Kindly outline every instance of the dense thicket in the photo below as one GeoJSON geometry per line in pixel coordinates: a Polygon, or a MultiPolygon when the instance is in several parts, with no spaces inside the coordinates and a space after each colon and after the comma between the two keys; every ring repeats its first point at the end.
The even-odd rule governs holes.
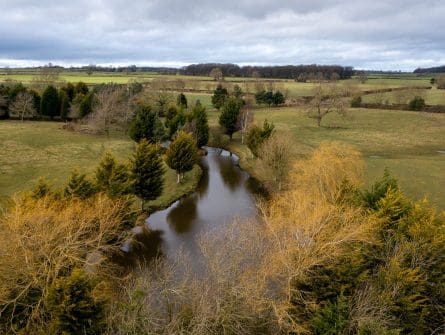
{"type": "Polygon", "coordinates": [[[181,69],[181,74],[196,76],[208,76],[213,68],[220,68],[224,77],[253,77],[257,76],[263,78],[297,79],[301,74],[308,75],[316,75],[320,73],[325,78],[329,80],[334,73],[339,75],[341,79],[349,79],[353,74],[353,68],[334,65],[296,65],[274,66],[243,66],[241,67],[235,64],[222,64],[208,63],[204,64],[192,64],[181,69]]]}

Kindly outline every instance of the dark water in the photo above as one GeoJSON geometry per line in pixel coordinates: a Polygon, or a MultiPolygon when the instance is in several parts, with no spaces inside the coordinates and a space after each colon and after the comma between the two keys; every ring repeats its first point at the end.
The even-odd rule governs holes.
{"type": "Polygon", "coordinates": [[[201,158],[200,164],[203,169],[203,174],[196,192],[178,201],[168,208],[154,213],[147,218],[146,225],[150,230],[138,228],[136,239],[140,243],[127,253],[127,257],[142,257],[149,258],[158,253],[173,255],[180,249],[188,253],[192,256],[198,255],[197,239],[199,235],[207,231],[214,233],[231,223],[236,218],[244,219],[257,214],[256,198],[264,194],[259,184],[238,166],[238,157],[224,150],[213,148],[208,148],[208,155],[201,158]]]}

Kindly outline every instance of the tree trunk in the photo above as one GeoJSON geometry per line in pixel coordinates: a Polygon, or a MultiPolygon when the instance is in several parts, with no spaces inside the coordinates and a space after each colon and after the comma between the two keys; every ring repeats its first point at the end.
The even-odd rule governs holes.
{"type": "Polygon", "coordinates": [[[177,173],[177,184],[179,184],[181,179],[181,174],[179,173],[177,173]]]}
{"type": "Polygon", "coordinates": [[[317,120],[318,127],[322,126],[321,125],[321,122],[322,118],[320,117],[318,117],[317,120]]]}

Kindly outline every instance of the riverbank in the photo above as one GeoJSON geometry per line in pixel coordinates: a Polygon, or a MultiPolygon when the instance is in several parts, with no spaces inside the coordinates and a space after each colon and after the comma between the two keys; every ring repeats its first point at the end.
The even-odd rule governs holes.
{"type": "Polygon", "coordinates": [[[155,200],[144,203],[144,209],[150,213],[152,213],[169,207],[171,204],[195,191],[201,178],[203,172],[201,167],[196,164],[192,170],[184,174],[183,180],[178,184],[176,181],[176,173],[172,170],[167,172],[165,176],[165,183],[163,192],[160,197],[155,200]]]}

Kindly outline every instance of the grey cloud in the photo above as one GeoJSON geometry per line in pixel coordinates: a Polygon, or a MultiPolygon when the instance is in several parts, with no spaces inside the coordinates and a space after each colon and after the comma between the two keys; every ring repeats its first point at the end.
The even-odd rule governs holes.
{"type": "Polygon", "coordinates": [[[359,68],[392,69],[412,70],[416,66],[445,64],[445,38],[443,34],[445,26],[445,2],[435,0],[418,1],[408,0],[369,1],[323,0],[281,1],[261,0],[191,1],[169,0],[88,0],[68,1],[42,0],[38,2],[29,0],[3,0],[0,4],[0,64],[23,62],[60,62],[66,64],[92,63],[183,64],[194,62],[220,62],[280,64],[318,63],[352,65],[359,68]]]}

